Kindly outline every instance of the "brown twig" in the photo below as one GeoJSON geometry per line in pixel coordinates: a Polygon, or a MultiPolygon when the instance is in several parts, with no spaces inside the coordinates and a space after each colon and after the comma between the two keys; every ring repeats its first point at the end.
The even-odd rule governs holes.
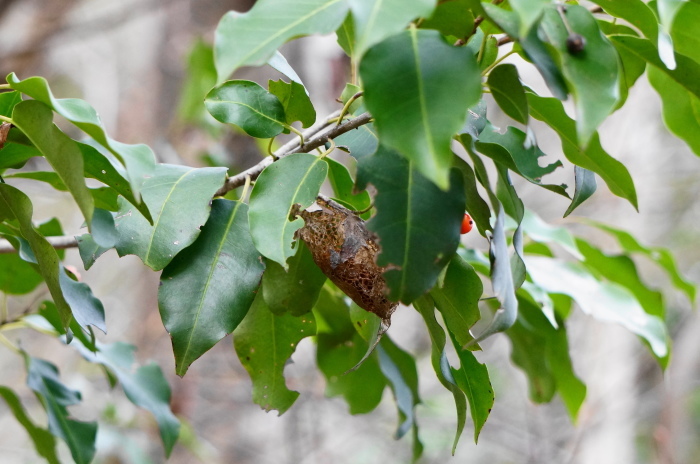
{"type": "MultiPolygon", "coordinates": [[[[77,239],[73,236],[50,236],[45,238],[54,249],[61,249],[74,248],[78,246],[77,239]]],[[[0,254],[6,254],[13,253],[17,252],[17,251],[8,240],[0,239],[0,254]]]]}

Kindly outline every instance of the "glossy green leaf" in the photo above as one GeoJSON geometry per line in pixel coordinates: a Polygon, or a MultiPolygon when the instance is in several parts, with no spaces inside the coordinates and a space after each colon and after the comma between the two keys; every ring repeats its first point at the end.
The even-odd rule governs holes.
{"type": "Polygon", "coordinates": [[[360,59],[369,48],[387,38],[404,30],[411,21],[419,17],[426,17],[430,15],[435,7],[436,0],[348,0],[353,17],[356,42],[355,54],[360,59]]]}
{"type": "Polygon", "coordinates": [[[599,228],[609,233],[615,237],[623,250],[629,253],[640,253],[646,256],[666,271],[674,286],[686,294],[691,303],[695,301],[697,291],[696,286],[683,277],[678,268],[672,255],[667,249],[660,247],[648,247],[643,245],[631,234],[623,230],[612,227],[608,225],[592,221],[587,221],[588,224],[599,228]]]}
{"type": "Polygon", "coordinates": [[[474,15],[470,8],[471,1],[467,0],[449,0],[439,2],[431,16],[420,22],[420,27],[426,29],[436,29],[446,36],[452,36],[460,38],[465,38],[472,34],[474,19],[474,15]]]}
{"type": "Polygon", "coordinates": [[[98,143],[107,149],[126,166],[127,178],[136,199],[140,201],[140,187],[153,172],[155,165],[155,155],[149,147],[142,144],[130,145],[115,141],[107,136],[97,113],[87,102],[79,99],[57,99],[53,96],[46,80],[40,77],[32,77],[20,81],[14,73],[7,76],[7,81],[13,89],[17,90],[48,106],[54,111],[68,120],[86,133],[98,143]]]}
{"type": "Polygon", "coordinates": [[[69,277],[61,264],[61,270],[59,273],[59,281],[64,298],[71,308],[73,316],[80,326],[87,330],[89,325],[91,325],[106,333],[106,329],[104,308],[100,300],[96,298],[87,284],[76,281],[69,277]]]}
{"type": "Polygon", "coordinates": [[[262,293],[269,310],[276,314],[290,313],[294,316],[300,316],[309,312],[313,307],[327,278],[314,262],[313,257],[303,241],[298,241],[297,245],[298,249],[295,255],[288,260],[288,267],[286,271],[280,264],[270,260],[266,260],[266,268],[262,278],[262,293]]]}
{"type": "Polygon", "coordinates": [[[367,209],[371,203],[369,193],[365,190],[355,193],[354,188],[355,183],[346,167],[342,164],[328,157],[323,158],[329,164],[328,179],[334,192],[334,197],[344,203],[352,206],[355,211],[361,211],[367,209]]]}
{"type": "Polygon", "coordinates": [[[0,115],[7,117],[11,117],[13,110],[14,106],[15,106],[22,101],[21,93],[17,91],[13,91],[7,92],[0,93],[0,115]]]}
{"type": "Polygon", "coordinates": [[[345,147],[349,150],[351,155],[357,160],[375,153],[378,147],[378,139],[374,125],[370,123],[353,130],[345,133],[335,139],[337,147],[345,147]]]}
{"type": "Polygon", "coordinates": [[[578,166],[574,166],[575,180],[575,189],[573,198],[571,203],[562,217],[566,217],[574,211],[574,210],[595,193],[597,186],[595,175],[592,171],[578,166]]]}
{"type": "Polygon", "coordinates": [[[269,259],[278,263],[287,269],[286,260],[294,254],[293,243],[295,232],[305,224],[302,218],[291,216],[296,205],[302,209],[309,207],[314,201],[327,174],[328,166],[320,157],[304,153],[298,153],[283,158],[265,168],[256,181],[250,196],[249,220],[252,237],[256,247],[261,254],[269,259]]]}
{"type": "Polygon", "coordinates": [[[623,19],[636,27],[648,38],[652,40],[656,40],[658,32],[658,27],[657,20],[651,8],[641,0],[593,0],[593,2],[603,8],[605,12],[614,17],[623,19]]]}
{"type": "Polygon", "coordinates": [[[488,326],[468,344],[473,345],[496,333],[504,331],[511,327],[517,318],[518,312],[518,304],[516,299],[510,258],[506,239],[504,225],[505,219],[504,208],[500,206],[490,245],[491,279],[494,295],[500,305],[488,326]]]}
{"type": "Polygon", "coordinates": [[[253,401],[267,411],[276,410],[282,415],[294,402],[300,393],[287,389],[283,372],[287,361],[294,352],[299,342],[305,337],[315,335],[316,327],[313,315],[309,314],[297,318],[288,314],[278,315],[272,314],[259,293],[245,318],[234,332],[234,347],[241,362],[248,372],[253,382],[253,401]]]}
{"type": "Polygon", "coordinates": [[[286,123],[290,124],[296,121],[301,121],[303,128],[311,126],[316,121],[316,112],[304,86],[294,81],[288,83],[281,80],[275,81],[270,80],[268,86],[269,92],[277,97],[282,104],[285,116],[286,123]]]}
{"type": "Polygon", "coordinates": [[[27,414],[16,393],[7,387],[0,386],[0,395],[4,400],[17,421],[21,424],[28,434],[38,455],[45,459],[50,464],[60,464],[55,447],[56,445],[54,437],[48,430],[37,426],[27,414]]]}
{"type": "Polygon", "coordinates": [[[365,103],[375,119],[375,123],[380,139],[385,146],[395,149],[414,163],[417,170],[444,190],[448,190],[450,168],[452,164],[451,139],[466,121],[466,109],[479,101],[481,74],[469,50],[449,45],[437,31],[412,29],[385,40],[367,52],[360,65],[360,73],[365,86],[365,103]],[[387,79],[386,76],[401,76],[401,79],[387,79]]]}
{"type": "Polygon", "coordinates": [[[662,320],[655,316],[648,315],[630,291],[616,283],[600,281],[590,274],[582,264],[540,257],[528,256],[527,261],[528,274],[536,284],[551,293],[561,293],[572,297],[584,312],[602,321],[617,323],[643,338],[649,345],[654,355],[661,359],[668,355],[668,333],[662,320]]]}
{"type": "Polygon", "coordinates": [[[298,83],[304,90],[308,96],[308,91],[305,87],[301,79],[291,66],[283,55],[279,51],[275,51],[275,53],[268,59],[267,64],[285,76],[290,79],[290,81],[298,83]]]}
{"type": "Polygon", "coordinates": [[[9,185],[0,183],[0,208],[10,212],[14,218],[18,221],[20,230],[24,239],[28,242],[38,265],[39,271],[47,285],[60,314],[63,325],[67,326],[72,318],[71,310],[63,295],[59,281],[59,257],[56,251],[41,234],[37,232],[32,223],[33,207],[29,198],[19,190],[9,185]]]}
{"type": "Polygon", "coordinates": [[[488,75],[487,83],[496,102],[503,111],[505,113],[515,120],[523,124],[527,124],[528,120],[528,107],[527,100],[524,89],[520,81],[517,69],[513,64],[502,64],[494,68],[488,75]]]}
{"type": "Polygon", "coordinates": [[[700,38],[696,32],[696,27],[700,18],[700,4],[694,1],[690,1],[683,4],[673,23],[671,34],[674,43],[674,47],[679,54],[684,55],[694,60],[695,62],[700,63],[700,38]]]}
{"type": "Polygon", "coordinates": [[[162,272],[158,294],[159,309],[164,326],[171,336],[175,360],[175,370],[178,375],[184,376],[189,366],[224,337],[233,331],[244,318],[254,299],[264,268],[260,256],[253,245],[248,226],[247,204],[221,199],[213,200],[211,213],[197,240],[178,254],[162,272]]]}
{"type": "MultiPolygon", "coordinates": [[[[0,171],[9,168],[18,169],[24,166],[27,160],[33,157],[37,157],[41,156],[41,152],[34,147],[16,143],[7,142],[0,152],[0,171]]],[[[12,129],[11,133],[13,130],[18,131],[18,129],[12,129]]]]}
{"type": "Polygon", "coordinates": [[[571,30],[583,37],[585,45],[581,52],[575,53],[568,50],[567,43],[570,34],[557,8],[550,8],[545,11],[541,26],[550,42],[558,52],[563,73],[568,82],[576,104],[576,127],[579,145],[584,148],[588,145],[597,128],[614,109],[620,97],[618,81],[620,74],[617,52],[614,47],[600,31],[594,17],[586,8],[576,5],[567,5],[564,15],[571,30]],[[595,94],[595,98],[589,97],[595,94]]]}
{"type": "Polygon", "coordinates": [[[520,32],[519,36],[525,36],[530,29],[540,18],[548,5],[552,4],[552,0],[511,0],[510,4],[514,12],[518,14],[520,26],[520,32]]]}
{"type": "Polygon", "coordinates": [[[215,61],[218,74],[218,82],[222,82],[241,66],[252,65],[256,66],[264,64],[282,44],[293,38],[311,34],[328,34],[336,30],[345,18],[348,11],[348,7],[345,0],[311,0],[300,3],[294,0],[260,0],[247,12],[242,14],[232,10],[223,16],[217,27],[215,37],[215,61]]]}
{"type": "Polygon", "coordinates": [[[471,265],[458,255],[454,255],[448,266],[442,285],[438,285],[431,290],[430,294],[434,301],[437,308],[441,312],[449,331],[454,335],[461,347],[473,339],[469,330],[480,318],[478,304],[483,292],[483,284],[471,265]]]}
{"type": "Polygon", "coordinates": [[[351,60],[355,57],[355,39],[354,22],[352,13],[348,13],[347,17],[336,31],[337,41],[339,45],[351,60]]]}
{"type": "Polygon", "coordinates": [[[497,128],[489,124],[480,134],[478,139],[475,143],[475,148],[481,153],[493,159],[534,184],[559,194],[568,198],[565,185],[541,184],[541,178],[563,165],[560,160],[545,166],[540,166],[539,159],[547,155],[535,145],[528,146],[527,135],[522,131],[509,125],[505,133],[500,133],[497,128]]]}
{"type": "Polygon", "coordinates": [[[20,102],[14,107],[13,116],[13,123],[26,135],[52,166],[70,192],[80,209],[87,223],[91,224],[94,202],[85,183],[83,176],[83,158],[80,151],[74,141],[57,128],[53,123],[53,113],[49,107],[37,101],[29,101],[20,102]]]}
{"type": "Polygon", "coordinates": [[[158,425],[166,456],[169,456],[178,438],[180,431],[180,422],[170,409],[171,391],[160,367],[154,363],[140,366],[134,369],[135,362],[134,357],[135,346],[120,342],[110,344],[98,343],[99,352],[94,353],[81,349],[83,355],[89,362],[101,364],[108,368],[117,378],[128,399],[135,405],[150,412],[154,417],[158,425]]]}
{"type": "Polygon", "coordinates": [[[220,122],[233,124],[239,127],[249,135],[259,138],[272,138],[284,131],[286,120],[284,107],[278,98],[255,82],[244,80],[231,80],[213,88],[207,95],[205,99],[205,105],[210,114],[220,122]]]}
{"type": "Polygon", "coordinates": [[[491,411],[495,397],[486,365],[479,363],[474,354],[470,351],[461,347],[456,340],[454,336],[450,332],[450,337],[457,352],[460,362],[459,369],[451,368],[452,375],[456,383],[464,393],[469,403],[472,419],[474,426],[474,438],[477,444],[479,435],[491,411]]]}
{"type": "Polygon", "coordinates": [[[441,384],[453,394],[456,409],[457,419],[457,428],[455,437],[453,443],[452,452],[453,456],[466,423],[467,402],[464,393],[458,386],[453,377],[450,365],[445,352],[446,338],[444,330],[435,317],[434,303],[430,297],[426,295],[418,299],[414,303],[414,307],[422,316],[426,324],[431,340],[431,362],[436,375],[441,384]]]}
{"type": "Polygon", "coordinates": [[[561,140],[563,152],[569,161],[579,166],[594,172],[604,180],[613,194],[626,199],[636,208],[638,208],[636,192],[633,181],[626,167],[607,153],[602,147],[597,134],[593,135],[591,140],[585,149],[581,149],[576,133],[575,122],[567,116],[561,102],[553,98],[541,97],[529,92],[527,94],[530,112],[533,117],[546,123],[557,132],[561,140]]]}
{"type": "Polygon", "coordinates": [[[391,266],[384,274],[390,291],[389,299],[409,303],[433,287],[440,272],[454,254],[459,243],[461,222],[464,215],[464,191],[459,173],[455,171],[451,177],[450,191],[444,192],[414,169],[413,164],[393,151],[381,147],[374,155],[361,159],[358,165],[357,184],[361,189],[371,183],[376,189],[375,206],[378,213],[367,223],[367,227],[378,235],[381,251],[377,258],[378,266],[391,266]]]}
{"type": "Polygon", "coordinates": [[[539,28],[533,27],[526,36],[525,36],[514,46],[514,50],[521,48],[523,57],[531,61],[541,74],[553,96],[558,99],[565,101],[568,97],[569,90],[561,70],[554,57],[552,48],[544,43],[539,34],[539,28]]]}
{"type": "Polygon", "coordinates": [[[139,256],[143,262],[153,270],[161,270],[171,261],[176,254],[194,242],[209,215],[211,198],[218,189],[223,185],[226,168],[194,168],[159,163],[153,176],[143,186],[142,193],[144,201],[153,215],[154,221],[153,226],[130,204],[120,198],[120,209],[115,218],[115,225],[118,232],[118,239],[115,246],[120,256],[131,254],[139,256]]]}
{"type": "Polygon", "coordinates": [[[70,418],[66,407],[80,403],[81,397],[79,392],[68,388],[62,384],[56,366],[46,361],[25,355],[27,366],[27,385],[40,397],[48,415],[48,428],[53,435],[65,441],[69,448],[73,459],[78,464],[90,464],[95,454],[95,444],[97,429],[97,422],[81,422],[70,418]]]}

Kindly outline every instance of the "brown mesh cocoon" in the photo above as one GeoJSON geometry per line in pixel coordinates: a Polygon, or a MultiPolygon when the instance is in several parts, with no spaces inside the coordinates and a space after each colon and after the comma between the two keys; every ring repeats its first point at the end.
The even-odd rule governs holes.
{"type": "Polygon", "coordinates": [[[390,317],[398,305],[386,299],[387,287],[382,275],[386,268],[380,267],[376,264],[376,256],[379,250],[371,232],[366,228],[363,220],[353,213],[334,202],[318,198],[317,203],[322,209],[311,212],[303,211],[299,213],[305,221],[305,226],[299,230],[299,235],[312,253],[314,261],[329,279],[356,303],[362,308],[379,316],[387,327],[390,322],[390,317]]]}

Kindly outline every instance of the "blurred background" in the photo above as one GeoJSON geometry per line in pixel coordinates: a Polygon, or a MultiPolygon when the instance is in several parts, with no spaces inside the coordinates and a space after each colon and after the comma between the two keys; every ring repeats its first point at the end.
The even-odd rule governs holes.
{"type": "MultiPolygon", "coordinates": [[[[389,336],[418,358],[422,403],[417,410],[426,463],[699,463],[700,444],[700,317],[680,294],[667,291],[668,322],[675,344],[671,363],[664,375],[640,341],[620,327],[598,323],[577,311],[569,320],[570,349],[576,372],[588,387],[587,398],[574,427],[558,397],[548,405],[534,405],[528,398],[526,377],[510,363],[510,344],[504,335],[491,337],[476,356],[488,365],[496,395],[495,407],[475,446],[469,421],[454,459],[449,456],[456,422],[452,397],[436,380],[429,361],[430,343],[420,317],[413,309],[401,308],[395,315],[389,336]]],[[[0,0],[0,72],[24,78],[38,74],[47,78],[58,97],[82,97],[97,109],[110,135],[121,142],[150,144],[161,162],[198,166],[225,165],[234,173],[258,162],[263,151],[249,136],[210,122],[200,104],[207,89],[207,50],[219,19],[227,10],[247,11],[253,0],[0,0]]],[[[176,377],[169,337],[161,324],[157,306],[158,276],[132,255],[119,260],[112,250],[85,273],[76,249],[66,255],[105,306],[109,333],[101,339],[136,344],[139,362],[155,361],[163,368],[173,390],[173,409],[185,422],[182,437],[168,462],[245,464],[410,463],[411,439],[393,440],[397,414],[389,389],[376,412],[351,417],[342,399],[324,397],[325,381],[315,367],[313,342],[305,338],[286,371],[288,386],[302,393],[294,406],[280,418],[251,403],[251,383],[232,349],[230,336],[192,366],[184,379],[176,377]]],[[[662,127],[660,101],[643,77],[632,91],[626,105],[607,120],[600,132],[604,148],[627,165],[638,189],[640,212],[608,192],[604,185],[573,216],[593,218],[633,232],[643,244],[670,247],[690,281],[700,282],[699,212],[700,160],[662,127]]],[[[101,372],[52,338],[29,332],[11,334],[28,352],[58,364],[65,384],[83,392],[83,404],[70,410],[80,420],[100,419],[98,463],[156,463],[164,461],[156,425],[149,414],[136,409],[119,390],[111,391],[101,372]]],[[[348,64],[333,36],[300,39],[281,50],[309,89],[319,118],[341,107],[336,101],[347,79],[348,64]]],[[[568,204],[562,198],[514,178],[526,206],[554,224],[566,224],[607,251],[616,251],[610,239],[571,219],[560,219],[568,204]]],[[[16,182],[33,197],[36,221],[61,217],[66,234],[79,234],[82,220],[68,195],[40,183],[16,182]]],[[[0,401],[0,462],[10,464],[39,462],[24,431],[0,401]]],[[[38,422],[40,409],[26,386],[22,361],[8,350],[0,351],[1,383],[16,389],[38,422]]],[[[535,123],[538,142],[551,159],[563,159],[558,137],[535,123]]],[[[236,76],[263,84],[282,75],[265,67],[241,70],[236,76]]],[[[650,285],[667,290],[670,285],[644,262],[639,262],[644,278],[650,285]]],[[[7,299],[11,311],[22,312],[47,294],[7,299]]],[[[546,92],[535,71],[525,66],[520,71],[527,86],[546,92]]],[[[467,246],[486,250],[486,240],[473,232],[463,240],[467,246]]],[[[491,104],[488,119],[504,129],[509,121],[491,104]]],[[[573,169],[567,167],[552,175],[552,181],[573,183],[573,169]]]]}

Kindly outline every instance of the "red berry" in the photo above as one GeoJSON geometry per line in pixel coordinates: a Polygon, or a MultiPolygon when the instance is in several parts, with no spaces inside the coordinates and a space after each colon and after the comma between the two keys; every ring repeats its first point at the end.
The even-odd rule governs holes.
{"type": "Polygon", "coordinates": [[[465,214],[463,219],[462,221],[460,234],[465,234],[471,231],[473,227],[473,221],[470,215],[466,213],[465,214]]]}

